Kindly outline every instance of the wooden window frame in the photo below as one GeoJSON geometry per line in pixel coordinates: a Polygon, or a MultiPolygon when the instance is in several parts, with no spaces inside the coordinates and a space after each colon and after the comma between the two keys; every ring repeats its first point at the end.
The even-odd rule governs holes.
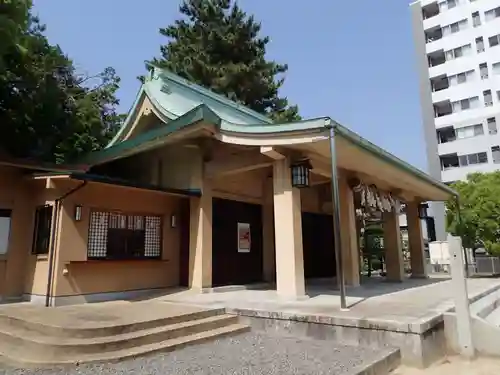
{"type": "Polygon", "coordinates": [[[162,260],[163,254],[163,242],[164,220],[162,215],[147,213],[137,213],[112,210],[92,209],[90,215],[87,244],[87,260],[119,261],[140,260],[162,260]],[[150,241],[158,242],[158,254],[151,255],[147,255],[147,227],[148,223],[153,224],[158,227],[156,229],[159,233],[159,239],[150,239],[150,241]],[[139,231],[143,231],[142,247],[140,255],[133,255],[127,254],[127,248],[131,243],[133,247],[134,237],[137,237],[139,231]],[[113,234],[113,241],[123,241],[124,245],[124,250],[122,254],[115,249],[110,250],[110,233],[110,229],[113,234]],[[124,216],[126,221],[124,228],[117,228],[111,227],[111,215],[117,215],[116,220],[124,216]],[[143,225],[143,229],[138,229],[130,228],[130,220],[137,220],[139,217],[142,221],[143,225]],[[92,237],[94,232],[100,232],[103,238],[92,237]],[[123,232],[123,238],[118,237],[120,232],[123,232]],[[99,219],[101,223],[92,222],[99,219]]]}
{"type": "Polygon", "coordinates": [[[32,254],[39,255],[47,255],[50,250],[50,246],[52,238],[52,230],[54,209],[54,205],[41,205],[36,207],[35,211],[35,215],[33,235],[32,250],[32,254]],[[45,239],[41,239],[39,236],[41,235],[42,229],[47,231],[45,239]],[[43,218],[41,216],[43,210],[47,210],[49,214],[43,218]],[[40,227],[41,219],[44,219],[46,224],[44,228],[40,227]]]}

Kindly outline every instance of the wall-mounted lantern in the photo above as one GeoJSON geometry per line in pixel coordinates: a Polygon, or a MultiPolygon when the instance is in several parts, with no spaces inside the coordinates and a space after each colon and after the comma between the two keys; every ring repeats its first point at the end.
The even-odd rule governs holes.
{"type": "Polygon", "coordinates": [[[427,210],[428,208],[428,204],[424,203],[418,205],[418,215],[420,219],[427,218],[428,216],[427,210]]]}
{"type": "Polygon", "coordinates": [[[298,188],[306,188],[310,186],[310,175],[311,165],[309,160],[304,160],[295,162],[290,166],[291,172],[291,182],[293,187],[298,188]]]}
{"type": "Polygon", "coordinates": [[[81,221],[82,219],[82,207],[81,205],[77,205],[75,206],[74,217],[75,221],[81,221]]]}

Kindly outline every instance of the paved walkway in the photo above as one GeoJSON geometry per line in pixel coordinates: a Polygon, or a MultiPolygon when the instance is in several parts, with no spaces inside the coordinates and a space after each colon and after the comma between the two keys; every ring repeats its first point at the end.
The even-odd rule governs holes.
{"type": "MultiPolygon", "coordinates": [[[[441,312],[453,306],[453,302],[450,290],[452,282],[448,279],[438,278],[423,279],[409,279],[402,283],[390,283],[374,279],[360,287],[347,289],[349,311],[341,311],[338,291],[326,286],[315,286],[308,288],[308,294],[310,298],[300,301],[288,301],[280,299],[275,290],[247,290],[231,291],[201,294],[191,291],[183,291],[157,297],[155,300],[185,303],[203,306],[275,311],[304,314],[368,319],[395,320],[405,323],[423,319],[441,312]]],[[[473,297],[490,289],[500,286],[500,279],[469,279],[467,282],[469,297],[473,297]]]]}

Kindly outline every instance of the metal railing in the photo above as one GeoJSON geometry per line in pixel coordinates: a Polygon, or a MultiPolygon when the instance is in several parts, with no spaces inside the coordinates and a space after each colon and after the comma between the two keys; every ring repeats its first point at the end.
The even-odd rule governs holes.
{"type": "Polygon", "coordinates": [[[475,260],[474,274],[481,276],[493,276],[500,275],[500,257],[481,256],[477,256],[475,260]]]}

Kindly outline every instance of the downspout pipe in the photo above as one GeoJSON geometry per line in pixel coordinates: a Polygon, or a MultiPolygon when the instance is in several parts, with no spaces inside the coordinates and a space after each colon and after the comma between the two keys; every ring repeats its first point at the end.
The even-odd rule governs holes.
{"type": "Polygon", "coordinates": [[[342,257],[341,244],[341,231],[340,227],[341,223],[340,212],[340,199],[338,179],[337,160],[335,140],[335,126],[330,119],[325,126],[329,131],[330,154],[331,168],[331,189],[333,208],[333,221],[334,241],[336,261],[337,282],[340,294],[340,305],[341,309],[347,309],[345,280],[342,257]]]}
{"type": "Polygon", "coordinates": [[[83,181],[80,185],[70,190],[55,200],[54,206],[53,223],[51,230],[51,238],[49,250],[49,264],[46,295],[45,306],[48,307],[52,306],[51,300],[51,296],[53,280],[54,269],[55,255],[55,246],[57,239],[57,229],[59,221],[60,216],[60,212],[62,205],[64,199],[75,193],[86,185],[87,185],[87,181],[83,181]]]}

